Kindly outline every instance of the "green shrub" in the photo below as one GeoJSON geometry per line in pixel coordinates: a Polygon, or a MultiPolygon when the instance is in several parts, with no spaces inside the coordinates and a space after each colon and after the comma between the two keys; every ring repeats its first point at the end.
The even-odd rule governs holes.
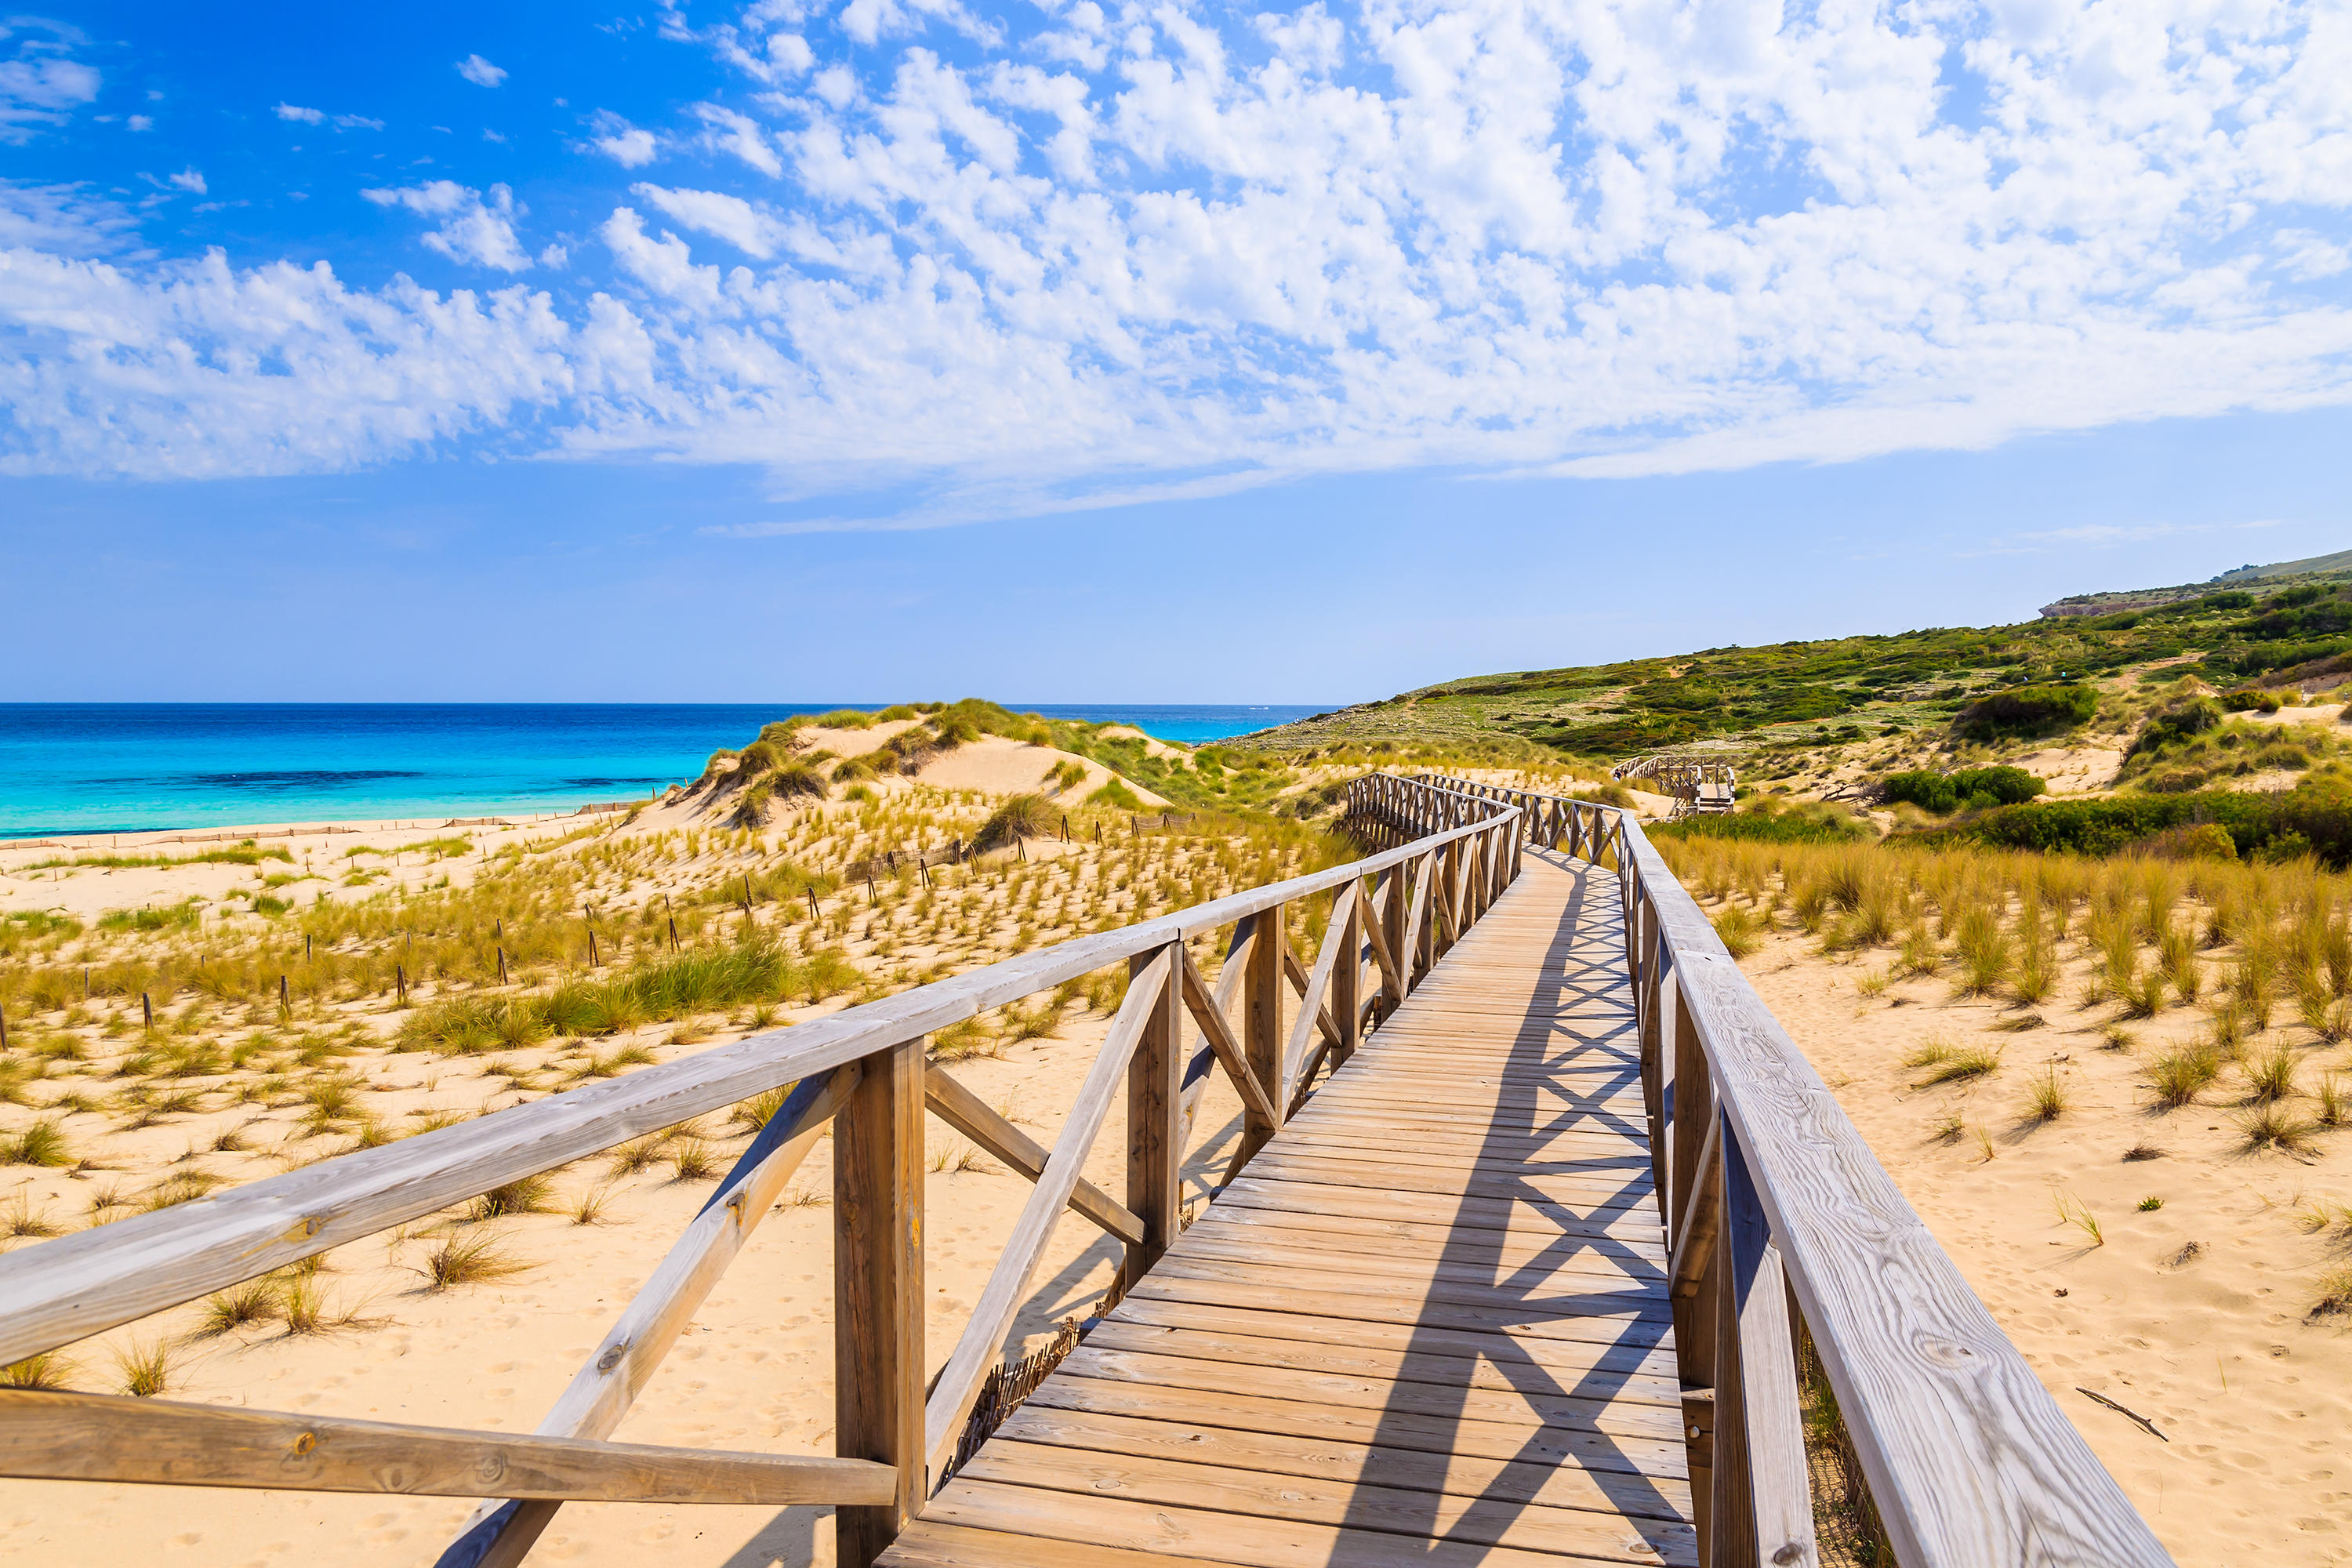
{"type": "Polygon", "coordinates": [[[1770,801],[1750,809],[1717,816],[1696,816],[1667,824],[1646,826],[1644,831],[1652,838],[1708,838],[1771,843],[1846,843],[1874,836],[1869,826],[1832,808],[1823,811],[1780,809],[1780,802],[1770,801]]]}
{"type": "Polygon", "coordinates": [[[2277,694],[2253,688],[2243,688],[2225,693],[2220,700],[2220,706],[2231,712],[2257,711],[2267,714],[2276,713],[2284,704],[2277,694]]]}
{"type": "Polygon", "coordinates": [[[2261,793],[2205,790],[2176,795],[2141,795],[2036,802],[2000,807],[1947,826],[1897,836],[1892,841],[1938,847],[1969,841],[2000,847],[2106,856],[2140,847],[2171,829],[2213,824],[2227,832],[2240,858],[2294,858],[2308,853],[2336,870],[2352,864],[2352,785],[2330,774],[2306,776],[2292,791],[2261,793]]]}
{"type": "Polygon", "coordinates": [[[1029,793],[1010,797],[987,819],[973,838],[972,848],[981,852],[1008,847],[1019,839],[1049,837],[1057,830],[1058,816],[1044,797],[1029,793]]]}
{"type": "Polygon", "coordinates": [[[2084,683],[2022,686],[1989,695],[1963,709],[1954,721],[1955,732],[1966,738],[1986,740],[2010,736],[2040,734],[2070,728],[2088,721],[2098,704],[2095,689],[2084,683]]]}
{"type": "Polygon", "coordinates": [[[2008,765],[1959,770],[1947,775],[1931,770],[1916,770],[1891,774],[1881,782],[1881,793],[1888,802],[1910,802],[1944,816],[1963,807],[1979,809],[2022,803],[2045,791],[2044,781],[2023,770],[2008,765]]]}
{"type": "Polygon", "coordinates": [[[2218,824],[2209,822],[2166,829],[2131,845],[2132,851],[2168,860],[2237,859],[2237,850],[2230,833],[2218,824]]]}
{"type": "Polygon", "coordinates": [[[1138,812],[1143,809],[1141,801],[1122,780],[1113,777],[1087,797],[1090,805],[1108,806],[1131,812],[1138,812]]]}

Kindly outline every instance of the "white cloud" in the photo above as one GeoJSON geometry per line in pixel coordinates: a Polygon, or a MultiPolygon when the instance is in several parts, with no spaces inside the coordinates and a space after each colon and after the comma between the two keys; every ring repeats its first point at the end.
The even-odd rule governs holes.
{"type": "Polygon", "coordinates": [[[383,130],[385,122],[379,119],[355,114],[339,114],[331,116],[318,109],[280,102],[275,109],[275,115],[282,121],[315,126],[331,122],[337,131],[356,129],[383,130]]]}
{"type": "Polygon", "coordinates": [[[0,313],[23,337],[0,363],[0,400],[12,414],[0,473],[101,472],[180,478],[328,471],[393,458],[467,432],[493,430],[518,412],[571,396],[626,395],[642,333],[624,307],[600,301],[577,326],[557,318],[546,295],[518,289],[440,295],[402,280],[379,292],[348,290],[324,262],[307,268],[283,263],[235,272],[219,252],[134,274],[110,264],[18,250],[0,252],[0,313]]]}
{"type": "Polygon", "coordinates": [[[140,114],[133,114],[127,117],[125,123],[128,129],[134,132],[142,132],[152,130],[154,121],[151,117],[140,114]]]}
{"type": "Polygon", "coordinates": [[[467,81],[484,88],[497,88],[505,80],[509,73],[504,69],[496,66],[477,53],[456,64],[454,68],[467,81]]]}
{"type": "Polygon", "coordinates": [[[511,272],[526,269],[531,261],[520,246],[512,221],[520,212],[506,184],[491,185],[486,202],[482,192],[441,179],[410,188],[362,190],[362,195],[374,205],[403,209],[442,220],[440,226],[424,235],[423,243],[452,259],[511,272]]]}
{"type": "Polygon", "coordinates": [[[116,254],[136,239],[136,219],[118,202],[92,193],[82,184],[37,184],[0,180],[0,250],[21,249],[79,257],[116,254]]]}
{"type": "MultiPolygon", "coordinates": [[[[1994,444],[2025,432],[2352,399],[2352,18],[2319,0],[1987,0],[1782,7],[1773,0],[1381,0],[1264,13],[1056,3],[1027,37],[1000,38],[951,1],[853,0],[826,25],[812,5],[761,0],[698,32],[665,9],[661,35],[710,53],[734,80],[659,132],[599,113],[582,145],[625,169],[714,154],[705,172],[660,184],[612,180],[611,216],[564,258],[585,299],[545,342],[564,389],[472,405],[478,431],[530,404],[527,446],[771,464],[798,494],[929,477],[908,515],[937,520],[1096,504],[1297,474],[1445,463],[1489,472],[1652,473],[1994,444]]],[[[0,436],[18,463],[132,470],[156,460],[131,440],[178,387],[187,435],[222,467],[294,460],[217,420],[194,374],[141,384],[82,363],[94,338],[25,360],[93,411],[87,431],[0,436]]],[[[428,218],[442,254],[511,272],[528,266],[511,195],[440,181],[369,196],[428,218]]],[[[406,322],[421,298],[335,287],[333,311],[466,367],[476,351],[406,322]]],[[[193,289],[184,273],[149,263],[74,286],[104,301],[193,289]]],[[[221,306],[218,353],[269,353],[257,316],[221,306]]],[[[268,270],[219,276],[205,299],[244,299],[268,270]]],[[[446,431],[286,448],[339,454],[446,431]]],[[[24,328],[0,287],[0,346],[24,328]]]]}
{"type": "Polygon", "coordinates": [[[765,261],[784,247],[789,226],[742,198],[709,191],[670,189],[642,183],[631,186],[633,194],[656,207],[680,226],[720,237],[748,255],[765,261]]]}
{"type": "Polygon", "coordinates": [[[203,174],[192,167],[166,177],[168,184],[184,192],[198,195],[206,195],[208,187],[203,174]]]}
{"type": "Polygon", "coordinates": [[[729,153],[763,174],[773,176],[782,174],[782,163],[769,142],[762,125],[748,116],[717,104],[703,103],[693,106],[693,112],[705,123],[707,145],[729,153]]]}
{"type": "Polygon", "coordinates": [[[96,100],[102,79],[97,68],[67,57],[68,50],[84,40],[79,32],[61,24],[27,17],[0,17],[0,45],[13,45],[13,54],[0,60],[0,143],[23,144],[42,129],[64,124],[73,110],[96,100]]]}
{"type": "Polygon", "coordinates": [[[620,116],[600,110],[593,119],[593,132],[589,146],[625,168],[640,167],[653,161],[658,151],[658,142],[653,132],[635,126],[620,116]]]}

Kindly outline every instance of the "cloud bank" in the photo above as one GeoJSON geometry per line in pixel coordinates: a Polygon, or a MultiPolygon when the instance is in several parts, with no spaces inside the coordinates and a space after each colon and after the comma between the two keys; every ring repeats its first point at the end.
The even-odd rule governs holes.
{"type": "MultiPolygon", "coordinates": [[[[352,289],[328,266],[232,268],[222,257],[109,263],[26,226],[0,259],[0,471],[164,475],[333,469],[480,441],[545,455],[625,453],[770,465],[789,494],[916,485],[940,521],[1197,491],[1303,473],[1431,464],[1605,476],[1849,458],[2159,416],[2307,406],[2352,398],[2352,15],[2291,0],[1828,0],[1803,10],[1764,0],[1461,0],[1242,13],[1079,0],[999,25],[950,0],[761,0],[727,24],[667,36],[723,63],[739,87],[655,132],[604,113],[587,120],[582,168],[614,179],[613,202],[562,289],[352,289]]],[[[514,275],[531,265],[512,195],[439,181],[366,195],[434,224],[422,241],[455,263],[514,275]]],[[[0,134],[71,108],[70,83],[0,76],[0,134]]]]}

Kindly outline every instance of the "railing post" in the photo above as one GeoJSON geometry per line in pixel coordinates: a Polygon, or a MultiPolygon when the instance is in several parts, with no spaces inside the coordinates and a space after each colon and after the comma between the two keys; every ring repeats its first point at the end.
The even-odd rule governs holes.
{"type": "Polygon", "coordinates": [[[1675,989],[1665,944],[1655,937],[1654,921],[1650,972],[1642,989],[1638,1027],[1642,1078],[1653,1167],[1654,1191],[1663,1213],[1667,1196],[1667,1112],[1662,1008],[1675,989]]]}
{"type": "Polygon", "coordinates": [[[1121,1279],[1129,1286],[1155,1264],[1181,1231],[1182,1130],[1182,1018],[1181,955],[1165,948],[1129,959],[1130,982],[1164,953],[1171,959],[1160,994],[1152,1005],[1129,1068],[1127,1207],[1143,1223],[1143,1240],[1128,1244],[1121,1279]]]}
{"type": "MultiPolygon", "coordinates": [[[[1405,949],[1405,926],[1410,908],[1406,887],[1409,864],[1401,862],[1391,868],[1387,879],[1388,893],[1381,917],[1381,928],[1389,942],[1391,953],[1397,966],[1400,985],[1410,988],[1416,961],[1413,952],[1405,949]]],[[[1384,1002],[1381,1013],[1382,1022],[1403,1004],[1406,991],[1401,989],[1384,1002]]]]}
{"type": "MultiPolygon", "coordinates": [[[[1696,1173],[1700,1153],[1715,1107],[1707,1062],[1690,1006],[1682,993],[1682,976],[1677,973],[1670,988],[1674,1000],[1674,1062],[1672,1080],[1667,1092],[1671,1130],[1671,1180],[1665,1198],[1665,1215],[1670,1226],[1678,1224],[1696,1173]]],[[[1679,1236],[1670,1239],[1678,1247],[1679,1236]]]]}
{"type": "Polygon", "coordinates": [[[1783,1268],[1744,1156],[1727,1119],[1719,1163],[1724,1184],[1722,1226],[1716,1248],[1719,1294],[1717,1317],[1715,1455],[1710,1568],[1757,1568],[1759,1564],[1817,1565],[1808,1479],[1783,1268]]]}
{"type": "Polygon", "coordinates": [[[1354,1054],[1361,1039],[1362,1008],[1361,977],[1365,957],[1366,939],[1361,910],[1365,894],[1360,879],[1355,884],[1358,897],[1349,902],[1339,963],[1335,965],[1330,983],[1332,1006],[1341,1034],[1334,1066],[1343,1063],[1354,1054]]]}
{"type": "Polygon", "coordinates": [[[866,1568],[887,1548],[927,1496],[922,1207],[924,1183],[924,1041],[919,1037],[876,1052],[835,1123],[835,1450],[838,1455],[893,1465],[899,1473],[899,1496],[892,1506],[843,1506],[835,1510],[836,1552],[841,1568],[866,1568]]]}
{"type": "MultiPolygon", "coordinates": [[[[1278,904],[1259,912],[1244,981],[1244,1047],[1247,1068],[1264,1090],[1277,1117],[1286,1111],[1281,1099],[1282,1059],[1286,1038],[1282,1023],[1287,905],[1278,904]]],[[[1246,1108],[1241,1158],[1250,1157],[1279,1129],[1246,1108]]]]}

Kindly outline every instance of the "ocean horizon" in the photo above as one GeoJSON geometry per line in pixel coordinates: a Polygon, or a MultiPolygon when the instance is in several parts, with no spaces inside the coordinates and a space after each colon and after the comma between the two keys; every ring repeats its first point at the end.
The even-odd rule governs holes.
{"type": "MultiPolygon", "coordinates": [[[[748,742],[766,721],[790,714],[851,709],[877,712],[885,701],[750,704],[0,703],[0,838],[98,834],[264,824],[561,811],[596,802],[636,798],[699,775],[712,750],[748,742]]],[[[1129,724],[1161,741],[1200,745],[1326,710],[1295,704],[1005,704],[1055,719],[1129,724]]]]}

